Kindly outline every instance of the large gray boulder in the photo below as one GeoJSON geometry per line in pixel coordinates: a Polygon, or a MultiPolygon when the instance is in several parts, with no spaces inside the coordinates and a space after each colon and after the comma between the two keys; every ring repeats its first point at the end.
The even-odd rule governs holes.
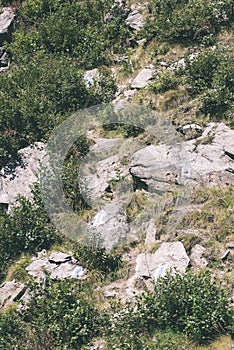
{"type": "Polygon", "coordinates": [[[141,89],[147,86],[152,78],[154,77],[155,73],[154,67],[151,65],[150,65],[141,70],[138,74],[133,80],[131,84],[131,88],[134,89],[141,89]]]}
{"type": "Polygon", "coordinates": [[[27,147],[19,151],[18,153],[21,159],[17,166],[12,169],[7,166],[0,171],[0,204],[5,205],[9,210],[17,204],[17,199],[18,195],[24,196],[30,198],[32,194],[31,189],[32,184],[37,181],[37,174],[39,170],[40,164],[46,154],[45,146],[42,142],[38,142],[33,145],[27,147]]]}
{"type": "Polygon", "coordinates": [[[133,155],[130,167],[130,171],[136,182],[139,186],[143,186],[150,191],[163,191],[174,190],[181,185],[188,184],[192,186],[204,185],[209,186],[215,186],[229,184],[234,184],[234,176],[226,170],[233,167],[233,160],[225,154],[225,149],[234,154],[234,131],[229,128],[223,123],[210,123],[201,136],[195,140],[186,141],[179,144],[170,145],[164,144],[156,145],[151,145],[138,151],[133,155]]]}
{"type": "Polygon", "coordinates": [[[144,22],[142,14],[136,9],[134,9],[134,10],[130,12],[126,20],[126,24],[131,28],[135,30],[139,30],[144,26],[144,22]]]}
{"type": "Polygon", "coordinates": [[[111,250],[114,247],[122,242],[126,241],[129,231],[129,226],[123,209],[121,205],[117,203],[108,203],[96,214],[92,221],[89,225],[89,231],[90,239],[92,239],[94,245],[100,246],[104,247],[107,251],[111,250]]]}
{"type": "Polygon", "coordinates": [[[164,242],[154,254],[148,253],[142,253],[137,257],[136,264],[136,275],[141,278],[150,278],[154,280],[160,277],[163,277],[166,273],[170,271],[174,273],[184,274],[189,263],[189,258],[182,243],[180,242],[171,242],[173,243],[164,242]]]}
{"type": "Polygon", "coordinates": [[[83,279],[85,274],[83,267],[78,264],[77,261],[68,254],[60,252],[53,252],[50,256],[46,256],[42,257],[41,256],[33,258],[31,263],[26,267],[26,271],[37,280],[44,280],[48,274],[52,279],[64,279],[68,278],[83,279]]]}
{"type": "Polygon", "coordinates": [[[195,270],[198,270],[204,268],[208,265],[208,262],[203,255],[206,253],[206,248],[199,244],[195,244],[192,248],[191,250],[191,254],[190,256],[192,268],[195,270]]]}
{"type": "Polygon", "coordinates": [[[112,187],[111,182],[117,182],[119,181],[128,174],[128,170],[127,170],[121,165],[120,160],[118,154],[113,156],[109,157],[98,162],[93,166],[93,173],[89,172],[86,176],[82,175],[81,182],[83,181],[82,191],[83,197],[87,199],[88,202],[92,203],[93,200],[110,195],[113,196],[113,191],[114,191],[112,187]]]}
{"type": "Polygon", "coordinates": [[[1,9],[0,10],[0,44],[3,43],[4,40],[10,41],[11,37],[12,26],[13,22],[15,16],[14,11],[11,7],[5,7],[1,9]]]}
{"type": "Polygon", "coordinates": [[[20,299],[24,294],[26,290],[26,286],[23,284],[19,282],[11,281],[10,281],[3,283],[0,287],[0,309],[2,308],[6,308],[11,305],[16,301],[20,299]]]}

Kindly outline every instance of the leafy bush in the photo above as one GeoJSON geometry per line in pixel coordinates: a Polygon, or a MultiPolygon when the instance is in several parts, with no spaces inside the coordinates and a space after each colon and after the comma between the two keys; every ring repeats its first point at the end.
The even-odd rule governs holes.
{"type": "Polygon", "coordinates": [[[216,73],[220,64],[221,59],[221,54],[216,51],[208,51],[198,55],[193,61],[187,60],[186,68],[186,72],[188,83],[192,92],[195,93],[199,93],[211,88],[214,76],[216,73]]]}
{"type": "Polygon", "coordinates": [[[153,18],[146,27],[146,32],[149,38],[155,36],[165,40],[182,43],[195,42],[213,44],[214,42],[213,36],[220,32],[221,28],[224,26],[229,26],[233,20],[233,0],[224,0],[226,1],[212,0],[198,0],[153,0],[151,6],[153,13],[153,18]]]}
{"type": "Polygon", "coordinates": [[[90,270],[95,270],[99,271],[104,274],[108,274],[116,272],[122,265],[122,259],[121,254],[119,254],[115,252],[106,252],[104,248],[100,248],[79,244],[75,249],[75,256],[79,263],[84,265],[85,266],[90,270]]]}
{"type": "Polygon", "coordinates": [[[39,286],[33,286],[32,297],[28,310],[26,310],[23,316],[24,321],[32,326],[36,330],[47,330],[52,334],[54,341],[54,345],[60,348],[78,349],[84,344],[88,343],[92,337],[98,335],[99,321],[99,314],[97,309],[96,309],[89,293],[85,286],[75,282],[69,281],[59,281],[55,282],[48,280],[46,283],[46,288],[39,286]]]}
{"type": "Polygon", "coordinates": [[[192,61],[187,61],[185,73],[187,77],[187,82],[189,85],[189,89],[192,94],[203,93],[201,100],[202,103],[201,112],[209,116],[213,119],[218,120],[223,117],[225,117],[232,112],[234,97],[234,77],[234,70],[232,62],[232,57],[228,54],[218,50],[213,51],[208,51],[199,55],[192,61]]]}
{"type": "Polygon", "coordinates": [[[0,316],[1,342],[0,349],[23,349],[28,350],[41,349],[80,349],[83,344],[89,343],[91,339],[99,333],[101,326],[101,318],[97,309],[94,305],[94,301],[92,300],[90,287],[80,285],[80,280],[78,283],[70,281],[55,281],[47,280],[46,285],[34,284],[30,285],[30,292],[32,297],[26,309],[22,310],[20,314],[16,311],[9,311],[0,316]]]}
{"type": "Polygon", "coordinates": [[[161,73],[158,78],[156,82],[150,85],[150,89],[156,94],[159,93],[163,93],[169,90],[171,90],[175,89],[178,85],[178,78],[173,74],[169,74],[161,73]]]}
{"type": "Polygon", "coordinates": [[[14,42],[12,46],[13,55],[15,62],[19,63],[23,60],[26,61],[36,53],[40,52],[44,54],[63,55],[76,58],[80,68],[90,69],[104,64],[108,64],[111,50],[120,51],[126,44],[126,40],[129,35],[129,31],[125,22],[126,15],[125,11],[118,8],[112,8],[113,2],[109,0],[107,1],[81,1],[71,0],[66,2],[59,0],[27,0],[25,4],[21,9],[19,19],[21,27],[14,35],[14,42]]]}
{"type": "Polygon", "coordinates": [[[12,71],[10,75],[0,75],[0,83],[2,90],[0,97],[0,118],[1,124],[0,128],[2,135],[0,142],[0,165],[6,164],[10,159],[11,156],[15,156],[17,150],[35,141],[41,140],[50,134],[51,130],[72,113],[82,108],[99,103],[104,102],[112,98],[116,89],[113,79],[106,71],[102,72],[92,87],[87,87],[84,81],[82,73],[74,62],[69,62],[62,58],[57,60],[50,56],[46,58],[34,60],[26,65],[12,71]]]}
{"type": "Polygon", "coordinates": [[[217,284],[217,280],[212,281],[209,274],[194,275],[190,273],[183,276],[179,275],[172,276],[168,275],[157,280],[154,290],[146,292],[136,298],[136,304],[127,304],[125,308],[116,313],[113,320],[115,326],[114,331],[123,341],[122,333],[126,342],[131,340],[134,344],[146,334],[152,335],[159,329],[169,329],[174,332],[179,332],[184,333],[193,339],[201,343],[208,341],[225,332],[232,331],[231,329],[233,322],[233,313],[228,301],[228,297],[223,288],[217,284]]]}
{"type": "Polygon", "coordinates": [[[172,329],[184,332],[193,338],[200,342],[207,341],[224,332],[232,325],[233,317],[227,296],[224,290],[217,284],[217,280],[211,281],[209,274],[202,274],[197,276],[192,274],[187,274],[184,276],[176,275],[163,278],[158,280],[153,293],[144,294],[138,301],[138,313],[147,319],[149,326],[153,326],[164,328],[168,327],[172,329]]]}
{"type": "Polygon", "coordinates": [[[58,242],[61,240],[58,235],[56,235],[55,229],[51,223],[43,207],[41,200],[35,192],[35,202],[32,202],[24,198],[20,198],[19,202],[19,206],[15,208],[12,214],[5,214],[0,217],[0,253],[1,257],[0,280],[4,277],[6,270],[12,262],[16,259],[24,252],[34,253],[43,249],[48,249],[54,242],[58,242]]]}

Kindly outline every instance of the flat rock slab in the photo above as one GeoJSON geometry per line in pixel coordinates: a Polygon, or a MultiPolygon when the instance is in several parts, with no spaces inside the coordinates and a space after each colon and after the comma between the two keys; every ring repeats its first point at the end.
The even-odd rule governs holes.
{"type": "Polygon", "coordinates": [[[45,146],[42,142],[38,142],[33,145],[27,147],[19,151],[18,153],[21,158],[21,160],[17,166],[11,169],[7,166],[0,171],[0,203],[6,204],[10,209],[17,204],[17,199],[18,195],[30,198],[32,194],[31,189],[32,184],[37,181],[37,172],[39,171],[40,163],[46,154],[45,146]]]}
{"type": "Polygon", "coordinates": [[[6,308],[11,305],[22,297],[26,290],[26,286],[23,284],[19,282],[11,281],[7,281],[9,282],[6,282],[0,286],[0,309],[2,308],[6,308]]]}
{"type": "Polygon", "coordinates": [[[72,260],[72,259],[71,255],[66,254],[61,252],[53,252],[48,258],[49,262],[51,263],[60,264],[65,263],[72,260]]]}
{"type": "Polygon", "coordinates": [[[138,74],[133,80],[131,84],[131,88],[134,89],[140,89],[146,87],[150,81],[153,77],[154,75],[154,71],[153,67],[145,67],[145,68],[141,70],[138,74]]]}
{"type": "Polygon", "coordinates": [[[139,30],[144,26],[144,22],[142,14],[137,10],[134,10],[130,12],[126,20],[126,24],[131,28],[135,30],[139,30]]]}
{"type": "Polygon", "coordinates": [[[95,244],[102,246],[108,251],[118,244],[124,241],[127,237],[129,231],[129,227],[123,208],[117,203],[111,203],[105,205],[96,215],[93,220],[89,225],[89,229],[90,235],[94,241],[95,244]]]}
{"type": "Polygon", "coordinates": [[[26,268],[27,273],[32,276],[38,280],[44,279],[47,273],[52,279],[63,279],[68,278],[83,279],[85,274],[83,267],[77,264],[76,260],[69,255],[61,252],[53,252],[49,257],[33,258],[32,262],[26,268]]]}
{"type": "Polygon", "coordinates": [[[180,242],[171,242],[173,243],[163,242],[160,247],[154,254],[148,253],[143,253],[138,256],[136,262],[136,276],[147,279],[150,278],[154,280],[160,277],[163,277],[168,270],[174,273],[184,274],[188,265],[190,260],[188,256],[182,243],[180,242]]]}
{"type": "Polygon", "coordinates": [[[234,185],[234,178],[233,174],[227,172],[226,169],[233,168],[233,160],[225,154],[225,150],[234,153],[234,131],[229,128],[223,123],[216,124],[211,122],[200,137],[196,139],[172,145],[163,144],[155,146],[151,145],[138,151],[133,154],[132,161],[130,165],[130,171],[133,176],[149,187],[149,191],[159,190],[162,191],[175,190],[175,188],[186,183],[190,186],[196,186],[200,185],[213,186],[223,185],[227,184],[234,185]]]}
{"type": "Polygon", "coordinates": [[[1,9],[0,10],[0,42],[2,42],[9,39],[9,35],[11,31],[12,24],[15,16],[14,11],[11,7],[5,7],[1,9]]]}

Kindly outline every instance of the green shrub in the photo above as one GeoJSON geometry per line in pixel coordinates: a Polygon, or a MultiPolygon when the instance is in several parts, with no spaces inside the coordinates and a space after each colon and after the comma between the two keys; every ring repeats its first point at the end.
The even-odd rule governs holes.
{"type": "Polygon", "coordinates": [[[104,248],[99,248],[86,245],[80,244],[75,247],[75,257],[81,265],[83,265],[90,270],[95,270],[100,272],[106,275],[106,274],[115,273],[122,265],[122,259],[121,254],[114,252],[106,252],[104,248]]]}
{"type": "MultiPolygon", "coordinates": [[[[175,333],[179,332],[187,335],[194,340],[201,343],[209,341],[223,333],[232,332],[232,326],[234,317],[226,291],[217,283],[217,279],[212,281],[209,274],[204,274],[196,275],[189,273],[183,276],[179,275],[168,275],[157,280],[153,291],[145,292],[136,298],[136,303],[130,303],[126,305],[124,309],[120,308],[119,312],[115,312],[113,320],[115,326],[112,331],[113,337],[116,336],[123,341],[138,344],[139,339],[146,335],[151,336],[159,330],[170,330],[175,333]]],[[[133,347],[134,350],[140,347],[133,347]]],[[[130,347],[125,348],[130,350],[130,347]]]]}
{"type": "Polygon", "coordinates": [[[175,89],[178,85],[178,78],[173,74],[172,73],[170,74],[161,73],[157,79],[158,80],[154,83],[150,85],[150,89],[156,94],[161,93],[167,92],[166,91],[175,89]]]}
{"type": "Polygon", "coordinates": [[[54,346],[57,346],[62,349],[80,349],[83,344],[87,344],[92,338],[98,334],[101,320],[97,309],[94,305],[94,300],[92,300],[91,292],[78,282],[66,281],[54,281],[47,280],[45,287],[38,285],[31,286],[32,290],[32,298],[28,308],[23,315],[23,320],[35,330],[35,334],[44,330],[50,332],[54,340],[54,346]]]}
{"type": "Polygon", "coordinates": [[[109,63],[109,55],[112,50],[119,52],[126,46],[126,40],[130,33],[125,22],[126,14],[124,10],[111,8],[113,1],[81,1],[71,0],[67,2],[59,0],[27,0],[25,4],[21,9],[19,19],[21,28],[15,32],[12,48],[14,61],[18,63],[26,61],[38,52],[43,52],[44,54],[63,55],[76,58],[80,68],[88,69],[109,63]],[[104,19],[108,13],[110,17],[108,21],[104,19]]]}
{"type": "Polygon", "coordinates": [[[194,93],[199,93],[211,88],[214,76],[218,69],[221,59],[221,54],[215,51],[208,51],[198,55],[194,60],[190,61],[189,59],[187,60],[186,69],[187,80],[191,91],[194,93]]]}
{"type": "Polygon", "coordinates": [[[15,208],[11,214],[5,214],[0,217],[0,253],[1,257],[0,280],[4,277],[6,270],[12,262],[18,258],[24,252],[34,253],[43,249],[48,249],[52,244],[61,240],[61,238],[56,234],[55,230],[48,217],[39,196],[35,192],[35,202],[32,202],[24,198],[20,198],[19,202],[19,206],[15,208]]]}
{"type": "Polygon", "coordinates": [[[16,155],[17,150],[33,142],[46,138],[55,127],[68,116],[79,109],[107,101],[112,98],[116,89],[114,81],[107,71],[103,71],[93,86],[89,87],[85,84],[82,73],[74,62],[63,59],[55,59],[51,56],[43,59],[36,59],[26,65],[14,70],[8,75],[0,75],[0,84],[2,88],[2,92],[0,95],[0,128],[2,135],[0,142],[0,165],[6,164],[10,159],[10,157],[16,155]]]}
{"type": "Polygon", "coordinates": [[[153,0],[151,6],[153,13],[152,18],[146,27],[146,34],[148,31],[148,38],[151,38],[155,36],[163,40],[181,43],[190,43],[195,42],[208,44],[214,44],[214,36],[218,34],[222,27],[231,25],[233,18],[233,0],[227,0],[223,1],[215,0],[205,0],[207,1],[199,0],[153,0]]]}
{"type": "Polygon", "coordinates": [[[167,276],[158,280],[152,293],[144,294],[138,299],[138,312],[140,316],[146,318],[149,327],[169,328],[186,333],[191,337],[200,342],[208,341],[222,333],[227,331],[232,324],[233,320],[233,316],[227,295],[222,287],[217,284],[217,280],[212,281],[209,274],[194,275],[192,274],[187,274],[183,276],[178,275],[172,276],[167,276]]]}
{"type": "Polygon", "coordinates": [[[6,350],[19,349],[17,345],[18,341],[18,340],[24,333],[24,327],[22,322],[20,318],[16,313],[16,312],[12,309],[4,313],[2,311],[0,314],[0,349],[2,350],[6,350]]]}
{"type": "Polygon", "coordinates": [[[1,341],[0,345],[0,349],[19,349],[31,350],[40,349],[66,349],[73,350],[80,349],[83,344],[88,344],[93,337],[99,334],[101,327],[101,319],[98,309],[95,307],[90,288],[78,282],[66,281],[55,281],[47,280],[45,285],[36,284],[34,283],[30,285],[31,299],[26,308],[19,312],[12,310],[0,315],[0,337],[1,341]]]}

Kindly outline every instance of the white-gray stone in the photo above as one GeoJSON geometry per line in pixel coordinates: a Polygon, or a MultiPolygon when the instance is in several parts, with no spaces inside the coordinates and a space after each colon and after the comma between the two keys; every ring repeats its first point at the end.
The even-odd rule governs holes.
{"type": "Polygon", "coordinates": [[[135,30],[139,30],[144,26],[144,22],[142,14],[136,9],[132,11],[131,11],[128,16],[126,20],[126,24],[131,28],[135,30]]]}
{"type": "Polygon", "coordinates": [[[9,7],[5,7],[1,9],[0,10],[0,43],[4,41],[4,40],[8,40],[9,42],[10,38],[11,30],[13,21],[15,16],[13,8],[9,7]]]}
{"type": "Polygon", "coordinates": [[[193,246],[191,250],[191,254],[190,256],[192,267],[195,269],[200,269],[204,268],[208,265],[208,261],[203,257],[203,255],[206,251],[206,247],[205,249],[202,245],[199,244],[197,244],[193,246]]]}
{"type": "Polygon", "coordinates": [[[187,124],[183,126],[182,130],[185,135],[192,131],[195,131],[202,132],[202,128],[197,124],[193,124],[195,123],[191,124],[187,124]]]}
{"type": "Polygon", "coordinates": [[[37,257],[33,258],[31,263],[26,267],[26,271],[37,280],[44,280],[47,274],[53,279],[63,279],[68,278],[83,279],[85,276],[85,272],[82,266],[79,265],[75,259],[68,254],[60,252],[54,252],[48,257],[37,257]]]}
{"type": "Polygon", "coordinates": [[[99,77],[99,72],[97,68],[94,68],[94,69],[86,71],[84,75],[84,79],[87,85],[87,86],[91,86],[93,85],[95,80],[99,77]]]}
{"type": "Polygon", "coordinates": [[[126,219],[123,208],[117,203],[109,203],[104,206],[95,216],[92,221],[89,225],[89,230],[91,238],[95,245],[103,246],[108,251],[112,249],[113,247],[126,240],[128,235],[129,230],[129,226],[126,219]]]}
{"type": "Polygon", "coordinates": [[[227,127],[224,123],[215,124],[211,123],[201,136],[195,140],[185,141],[180,144],[170,145],[163,144],[155,146],[151,145],[138,151],[133,155],[130,167],[130,171],[133,176],[143,182],[149,187],[149,191],[166,191],[174,189],[185,182],[192,186],[200,185],[213,186],[229,184],[234,184],[234,179],[233,175],[225,170],[233,167],[233,160],[229,157],[225,155],[225,150],[234,153],[234,131],[227,127]]]}
{"type": "Polygon", "coordinates": [[[189,258],[182,243],[180,242],[171,242],[173,243],[163,242],[160,247],[154,254],[148,253],[143,253],[138,256],[136,262],[136,276],[143,278],[150,278],[154,280],[160,277],[163,277],[166,273],[170,271],[174,273],[184,274],[189,263],[189,258]]]}
{"type": "Polygon", "coordinates": [[[150,80],[154,77],[155,71],[153,66],[151,65],[147,67],[146,67],[140,71],[136,77],[133,80],[131,84],[131,88],[134,89],[140,89],[145,87],[149,84],[150,80]]]}
{"type": "Polygon", "coordinates": [[[39,170],[40,163],[46,154],[45,146],[42,142],[38,142],[33,145],[27,147],[19,151],[18,153],[21,157],[21,161],[14,169],[10,169],[8,165],[0,171],[0,203],[6,204],[10,209],[17,204],[17,199],[18,195],[30,198],[32,194],[31,189],[32,184],[37,181],[37,174],[39,170]]]}
{"type": "Polygon", "coordinates": [[[22,297],[26,290],[26,286],[23,284],[19,282],[11,281],[10,281],[3,283],[0,287],[0,308],[6,308],[11,305],[22,297]]]}

